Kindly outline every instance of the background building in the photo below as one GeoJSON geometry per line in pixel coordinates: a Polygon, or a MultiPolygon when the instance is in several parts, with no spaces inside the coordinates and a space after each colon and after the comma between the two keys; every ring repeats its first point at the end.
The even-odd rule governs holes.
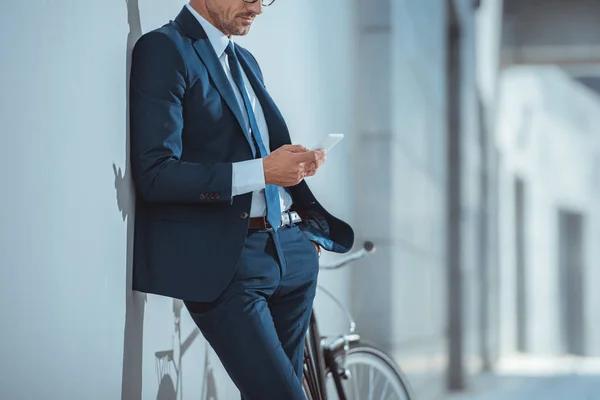
{"type": "MultiPolygon", "coordinates": [[[[312,147],[327,133],[344,132],[347,138],[329,154],[327,163],[309,183],[326,207],[355,227],[358,242],[373,240],[377,253],[346,270],[322,273],[319,282],[352,309],[361,336],[392,354],[408,375],[420,400],[438,399],[449,390],[471,389],[482,371],[494,371],[515,354],[600,356],[600,296],[594,286],[600,277],[600,211],[599,112],[600,4],[592,0],[453,0],[392,0],[300,2],[278,0],[259,17],[249,37],[239,39],[260,61],[268,89],[285,115],[294,141],[312,147]]],[[[130,51],[140,35],[173,19],[184,5],[179,0],[72,1],[29,3],[6,0],[0,6],[0,117],[4,123],[0,215],[0,354],[0,399],[167,399],[159,385],[166,375],[174,382],[180,399],[237,399],[236,389],[178,301],[130,292],[134,206],[128,161],[127,94],[130,51]],[[182,363],[178,373],[165,362],[165,350],[182,363]]],[[[345,332],[346,321],[328,297],[318,294],[316,308],[325,335],[345,332]]],[[[323,264],[337,256],[324,253],[323,264]]]]}
{"type": "Polygon", "coordinates": [[[600,104],[598,95],[574,81],[562,71],[554,67],[517,67],[505,71],[502,78],[498,133],[499,145],[503,156],[500,183],[501,222],[500,227],[501,246],[502,350],[547,355],[569,353],[578,355],[599,356],[600,318],[594,311],[599,305],[595,284],[599,278],[598,250],[596,244],[599,232],[598,163],[600,159],[597,129],[600,104]]]}

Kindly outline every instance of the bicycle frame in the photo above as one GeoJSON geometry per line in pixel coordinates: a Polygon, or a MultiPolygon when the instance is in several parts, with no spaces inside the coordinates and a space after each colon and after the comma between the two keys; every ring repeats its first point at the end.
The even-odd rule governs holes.
{"type": "Polygon", "coordinates": [[[314,310],[311,315],[309,328],[306,337],[305,344],[304,367],[304,375],[307,386],[305,388],[313,400],[327,400],[326,387],[326,377],[327,375],[325,361],[322,350],[321,339],[316,320],[314,310]]]}
{"type": "MultiPolygon", "coordinates": [[[[323,339],[320,335],[314,309],[311,315],[309,327],[305,341],[304,372],[304,388],[311,400],[328,400],[326,383],[327,377],[331,374],[334,382],[339,400],[347,400],[347,396],[342,385],[342,379],[349,379],[349,373],[344,365],[337,364],[340,357],[344,362],[351,343],[360,341],[360,337],[353,333],[355,324],[353,320],[345,308],[337,301],[333,295],[325,290],[328,295],[345,311],[350,323],[350,334],[341,336],[326,347],[323,343],[323,339]]],[[[321,269],[328,270],[333,270],[341,268],[351,262],[370,254],[375,250],[372,242],[365,242],[362,249],[348,256],[343,260],[332,266],[322,266],[321,269]]]]}
{"type": "Polygon", "coordinates": [[[314,311],[311,317],[309,329],[306,336],[304,367],[306,390],[310,392],[311,400],[327,400],[326,378],[331,376],[335,385],[339,400],[347,400],[347,396],[342,385],[342,380],[350,377],[344,365],[340,365],[338,361],[340,358],[343,362],[351,344],[360,341],[359,335],[355,334],[343,335],[328,345],[323,345],[323,340],[319,335],[318,327],[314,311]]]}

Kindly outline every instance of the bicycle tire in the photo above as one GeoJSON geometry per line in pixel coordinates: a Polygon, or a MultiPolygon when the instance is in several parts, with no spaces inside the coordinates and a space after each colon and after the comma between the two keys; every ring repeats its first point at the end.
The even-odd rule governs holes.
{"type": "MultiPolygon", "coordinates": [[[[399,400],[414,400],[415,398],[411,387],[405,374],[393,359],[387,354],[371,344],[362,341],[355,343],[351,343],[346,359],[346,365],[351,373],[351,377],[343,384],[346,388],[350,386],[351,390],[346,389],[348,400],[378,400],[398,399],[399,400]],[[362,379],[358,370],[358,365],[370,358],[376,364],[387,370],[380,372],[386,376],[387,380],[397,393],[396,396],[387,396],[383,397],[385,393],[380,394],[379,397],[365,397],[361,395],[365,390],[364,386],[358,388],[359,382],[362,379]],[[355,391],[359,392],[357,397],[355,391]]],[[[329,398],[333,399],[337,398],[337,392],[333,383],[333,379],[330,378],[331,383],[328,387],[329,398]]]]}

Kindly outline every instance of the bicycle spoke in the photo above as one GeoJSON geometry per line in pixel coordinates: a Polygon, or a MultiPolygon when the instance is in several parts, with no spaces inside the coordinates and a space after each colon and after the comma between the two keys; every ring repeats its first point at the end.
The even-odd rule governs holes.
{"type": "Polygon", "coordinates": [[[356,365],[355,367],[354,365],[354,372],[352,373],[352,377],[351,377],[354,388],[354,394],[352,398],[354,400],[360,400],[360,391],[358,383],[358,379],[360,375],[358,371],[361,366],[360,365],[356,365]]]}
{"type": "MultiPolygon", "coordinates": [[[[381,371],[377,371],[376,380],[375,378],[374,388],[378,388],[381,386],[380,383],[382,380],[384,385],[387,384],[387,380],[385,376],[381,371]]],[[[385,397],[380,394],[382,389],[378,389],[376,393],[378,393],[377,399],[385,399],[385,397]]]]}
{"type": "Polygon", "coordinates": [[[390,382],[386,381],[385,382],[382,395],[381,394],[381,399],[387,399],[387,397],[386,397],[389,385],[389,383],[390,382]]]}
{"type": "MultiPolygon", "coordinates": [[[[378,350],[365,346],[359,350],[351,351],[347,359],[347,367],[351,375],[350,379],[353,382],[345,381],[343,384],[348,400],[411,400],[410,395],[402,378],[396,371],[393,364],[389,362],[385,358],[385,354],[379,356],[378,350]]],[[[330,391],[332,395],[331,399],[336,398],[333,391],[330,391]]]]}
{"type": "Polygon", "coordinates": [[[360,399],[360,395],[358,385],[358,370],[359,366],[357,364],[356,366],[352,366],[353,370],[351,368],[351,378],[353,385],[353,395],[352,399],[354,400],[358,400],[360,399]]]}
{"type": "Polygon", "coordinates": [[[369,395],[368,399],[371,400],[375,400],[373,399],[374,377],[374,371],[373,367],[370,367],[369,370],[369,395]]]}

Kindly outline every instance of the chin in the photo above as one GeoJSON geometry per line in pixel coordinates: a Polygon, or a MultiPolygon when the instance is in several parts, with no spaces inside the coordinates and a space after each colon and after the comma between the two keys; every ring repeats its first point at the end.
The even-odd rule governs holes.
{"type": "Polygon", "coordinates": [[[248,34],[250,30],[250,27],[238,27],[235,31],[234,35],[239,36],[244,36],[248,34]]]}

